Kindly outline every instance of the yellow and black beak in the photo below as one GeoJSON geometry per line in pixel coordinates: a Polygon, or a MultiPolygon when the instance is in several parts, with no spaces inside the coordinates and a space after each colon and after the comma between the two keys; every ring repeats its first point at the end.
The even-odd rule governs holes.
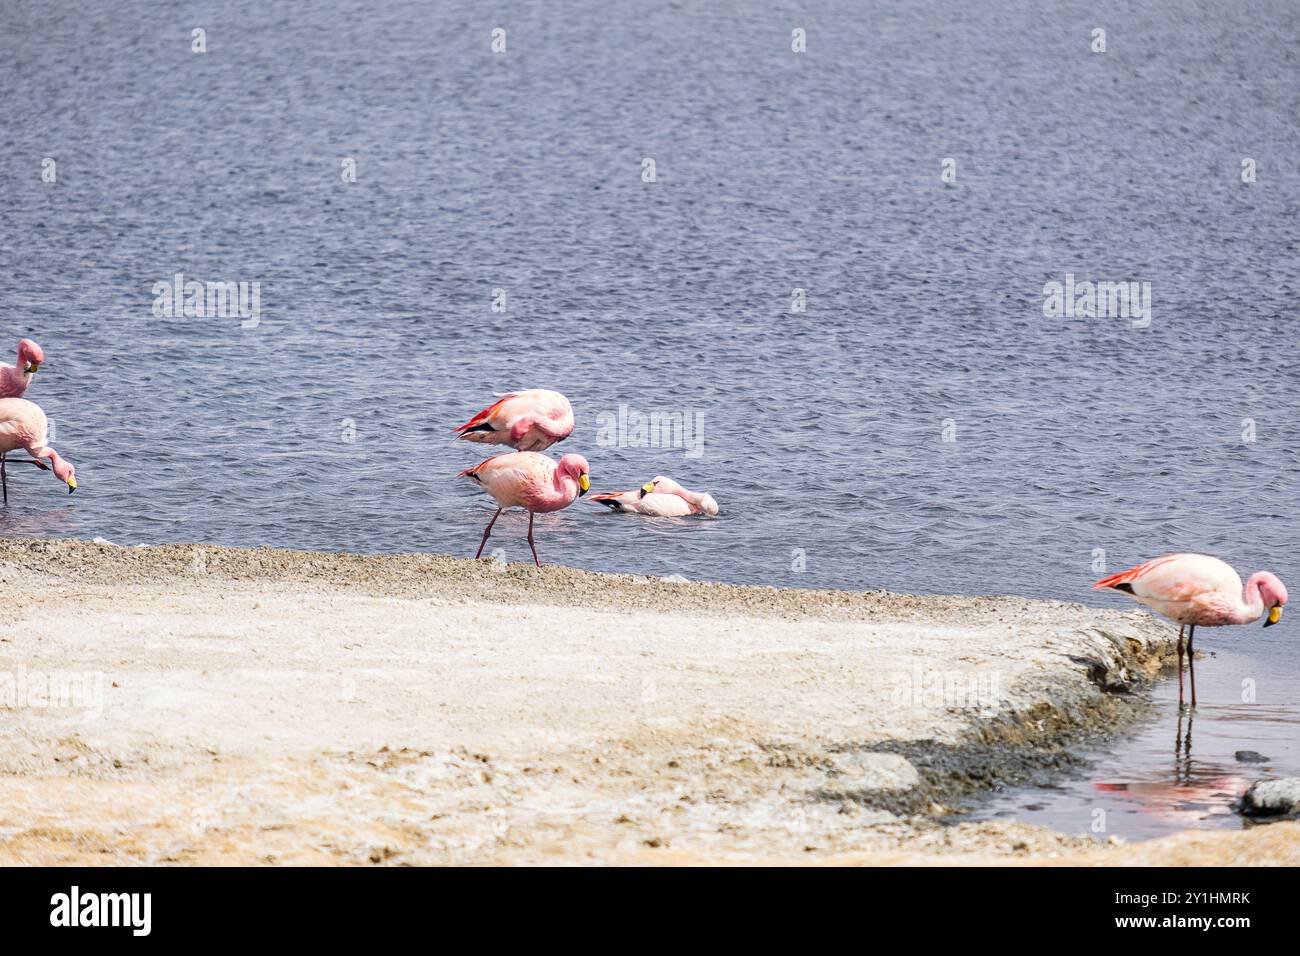
{"type": "Polygon", "coordinates": [[[24,369],[27,374],[34,374],[38,371],[40,363],[33,361],[24,369]]]}
{"type": "Polygon", "coordinates": [[[654,484],[651,482],[646,482],[639,490],[639,497],[643,497],[648,494],[654,492],[654,484]]]}
{"type": "Polygon", "coordinates": [[[77,488],[77,483],[75,477],[70,477],[65,480],[69,488],[69,494],[73,493],[77,488]]]}
{"type": "Polygon", "coordinates": [[[586,473],[579,476],[578,482],[580,490],[579,497],[583,496],[589,491],[590,485],[589,477],[586,473]]]}
{"type": "Polygon", "coordinates": [[[1268,613],[1266,623],[1262,626],[1268,627],[1278,623],[1282,616],[1282,605],[1275,605],[1268,613]]]}

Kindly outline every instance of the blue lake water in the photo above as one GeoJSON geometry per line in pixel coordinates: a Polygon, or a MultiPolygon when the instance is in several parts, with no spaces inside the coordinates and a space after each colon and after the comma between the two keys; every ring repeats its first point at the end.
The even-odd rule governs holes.
{"type": "MultiPolygon", "coordinates": [[[[0,534],[472,555],[491,506],[456,474],[483,450],[449,441],[450,431],[506,388],[556,387],[573,400],[578,427],[560,447],[589,457],[595,490],[627,489],[661,473],[713,494],[725,512],[717,520],[651,523],[602,513],[587,501],[537,522],[542,559],[586,568],[790,586],[1026,595],[1123,605],[1086,589],[1098,575],[1174,549],[1214,552],[1246,572],[1268,567],[1299,588],[1297,269],[1299,10],[1292,2],[1114,4],[818,3],[811,8],[591,2],[519,8],[463,2],[120,4],[84,9],[10,0],[0,43],[0,343],[31,335],[49,358],[29,394],[56,422],[56,448],[78,466],[81,489],[70,499],[48,475],[18,474],[0,534]],[[154,285],[174,277],[260,283],[259,321],[154,315],[154,285]],[[1044,316],[1044,283],[1089,280],[1151,283],[1151,320],[1044,316]],[[637,447],[597,428],[624,407],[704,422],[700,447],[637,447]],[[807,52],[791,52],[793,28],[806,30],[807,52]],[[1106,29],[1106,52],[1091,52],[1093,28],[1106,29]],[[205,29],[206,53],[192,53],[192,29],[205,29]],[[506,52],[491,51],[493,29],[506,29],[506,52]]],[[[1290,627],[1207,633],[1260,688],[1251,705],[1215,659],[1201,669],[1203,698],[1223,694],[1197,717],[1198,738],[1274,757],[1246,774],[1300,772],[1300,677],[1290,627]]],[[[1173,773],[1172,728],[1168,759],[1129,739],[1114,758],[1138,782],[1173,773]]],[[[523,514],[499,521],[494,541],[510,560],[527,560],[523,514]]]]}

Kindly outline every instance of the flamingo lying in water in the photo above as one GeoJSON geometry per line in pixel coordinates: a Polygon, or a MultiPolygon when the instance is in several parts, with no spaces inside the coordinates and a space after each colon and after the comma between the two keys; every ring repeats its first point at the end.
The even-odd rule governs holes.
{"type": "Polygon", "coordinates": [[[618,512],[660,517],[699,514],[717,515],[719,509],[710,495],[689,492],[671,479],[660,476],[635,491],[613,492],[594,495],[591,499],[618,512]]]}
{"type": "Polygon", "coordinates": [[[1193,641],[1196,626],[1211,627],[1252,623],[1266,615],[1265,627],[1277,624],[1288,598],[1285,586],[1274,574],[1264,571],[1253,573],[1243,587],[1240,577],[1232,567],[1218,558],[1199,554],[1183,553],[1163,556],[1095,582],[1094,589],[1110,588],[1125,592],[1135,600],[1180,625],[1178,648],[1180,687],[1179,704],[1183,706],[1183,630],[1188,627],[1186,647],[1190,675],[1192,708],[1196,706],[1193,641]]]}
{"type": "Polygon", "coordinates": [[[505,394],[494,404],[478,413],[466,424],[454,430],[460,440],[491,444],[505,444],[522,451],[541,451],[566,438],[573,432],[574,422],[572,407],[566,397],[558,392],[540,389],[505,394]]]}
{"type": "Polygon", "coordinates": [[[43,351],[38,344],[31,340],[23,338],[18,344],[17,363],[13,366],[0,362],[0,398],[21,398],[25,392],[41,363],[45,361],[43,351]]]}
{"type": "Polygon", "coordinates": [[[468,477],[484,488],[498,503],[497,510],[485,529],[476,557],[480,557],[495,522],[504,509],[514,506],[522,507],[529,512],[528,540],[536,565],[540,566],[533,538],[533,518],[536,513],[547,513],[563,509],[589,490],[589,466],[585,458],[576,454],[565,455],[558,461],[534,452],[515,452],[490,458],[456,476],[468,477]]]}
{"type": "Polygon", "coordinates": [[[667,494],[652,494],[645,491],[644,488],[636,491],[610,492],[593,495],[591,500],[607,507],[614,511],[624,513],[632,513],[658,517],[669,516],[682,516],[691,514],[691,506],[683,499],[675,495],[667,494]]]}
{"type": "Polygon", "coordinates": [[[3,499],[7,504],[7,464],[30,463],[44,470],[53,469],[55,476],[67,484],[70,493],[76,490],[75,468],[47,444],[48,428],[47,417],[41,408],[29,400],[18,398],[2,398],[0,402],[0,486],[3,490],[3,499]],[[6,461],[7,453],[20,448],[24,449],[33,457],[29,460],[6,461]],[[49,459],[50,466],[45,465],[41,459],[49,459]]]}
{"type": "Polygon", "coordinates": [[[712,516],[717,515],[719,510],[718,505],[711,495],[687,490],[674,480],[663,476],[657,476],[640,489],[641,494],[647,497],[658,495],[669,495],[678,497],[690,507],[689,514],[704,514],[712,516]]]}

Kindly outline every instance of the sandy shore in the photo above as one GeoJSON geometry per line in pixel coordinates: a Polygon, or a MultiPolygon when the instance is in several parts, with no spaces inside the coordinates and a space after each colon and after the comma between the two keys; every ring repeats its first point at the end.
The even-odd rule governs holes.
{"type": "Polygon", "coordinates": [[[1300,863],[1300,824],[1178,837],[1114,848],[1016,823],[939,823],[964,796],[985,785],[1060,765],[1062,743],[1111,728],[1141,708],[1140,686],[1173,654],[1172,632],[1143,615],[1008,598],[956,598],[730,587],[415,555],[383,557],[187,546],[128,548],[80,542],[2,541],[0,574],[11,608],[0,628],[0,715],[0,863],[499,863],[874,862],[1300,863]]]}

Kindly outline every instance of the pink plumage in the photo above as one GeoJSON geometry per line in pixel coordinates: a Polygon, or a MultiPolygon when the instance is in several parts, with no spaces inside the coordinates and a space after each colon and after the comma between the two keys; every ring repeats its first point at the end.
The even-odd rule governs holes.
{"type": "Polygon", "coordinates": [[[1269,572],[1257,572],[1243,585],[1237,571],[1220,559],[1205,555],[1186,553],[1166,555],[1096,582],[1094,589],[1112,588],[1128,593],[1137,601],[1179,624],[1211,627],[1252,623],[1264,615],[1265,611],[1285,605],[1288,593],[1281,581],[1269,572]]]}
{"type": "Polygon", "coordinates": [[[647,497],[662,495],[675,496],[689,505],[689,514],[703,514],[713,516],[717,515],[719,511],[718,505],[710,494],[691,491],[683,487],[673,479],[658,475],[642,489],[647,497]]]}
{"type": "Polygon", "coordinates": [[[565,455],[558,461],[534,452],[514,452],[490,458],[460,473],[457,477],[468,477],[487,491],[497,502],[498,508],[484,532],[476,557],[480,557],[493,526],[502,511],[510,507],[522,507],[530,513],[528,539],[536,565],[540,566],[533,539],[533,518],[536,513],[545,513],[562,510],[589,490],[589,467],[585,458],[576,454],[565,455]]]}
{"type": "Polygon", "coordinates": [[[39,345],[30,339],[21,339],[18,345],[16,366],[0,362],[0,398],[22,398],[40,364],[45,360],[43,351],[39,345]]]}
{"type": "MultiPolygon", "coordinates": [[[[680,494],[654,490],[653,483],[648,483],[636,491],[612,492],[593,495],[591,500],[599,503],[617,512],[638,514],[653,517],[676,517],[705,513],[704,505],[694,504],[680,494]]],[[[716,514],[716,505],[712,513],[716,514]]]]}
{"type": "MultiPolygon", "coordinates": [[[[41,459],[48,460],[55,476],[67,484],[70,493],[76,489],[75,468],[47,444],[48,428],[47,417],[41,408],[29,400],[18,398],[2,398],[0,402],[0,460],[10,452],[20,449],[26,450],[32,457],[33,462],[42,468],[46,468],[41,459]]],[[[0,466],[21,463],[21,461],[4,461],[0,466]]],[[[4,482],[4,493],[7,501],[7,482],[4,482]]]]}
{"type": "Polygon", "coordinates": [[[1248,624],[1266,616],[1265,627],[1278,623],[1288,598],[1285,586],[1277,576],[1267,571],[1255,572],[1243,585],[1239,575],[1229,564],[1212,556],[1190,553],[1164,555],[1096,582],[1093,589],[1115,589],[1127,593],[1135,600],[1180,625],[1178,648],[1181,706],[1183,702],[1183,630],[1189,627],[1186,648],[1191,673],[1192,707],[1196,705],[1194,670],[1194,634],[1197,626],[1211,627],[1248,624]]]}
{"type": "Polygon", "coordinates": [[[542,451],[572,434],[574,423],[572,408],[566,397],[558,392],[541,389],[533,389],[504,395],[495,403],[477,414],[466,424],[454,430],[458,439],[477,443],[504,444],[522,451],[542,451]]]}
{"type": "Polygon", "coordinates": [[[675,495],[663,494],[648,494],[643,489],[635,491],[611,492],[593,495],[591,500],[607,507],[616,512],[638,514],[655,517],[676,516],[683,516],[691,514],[691,506],[684,500],[675,495]]]}

